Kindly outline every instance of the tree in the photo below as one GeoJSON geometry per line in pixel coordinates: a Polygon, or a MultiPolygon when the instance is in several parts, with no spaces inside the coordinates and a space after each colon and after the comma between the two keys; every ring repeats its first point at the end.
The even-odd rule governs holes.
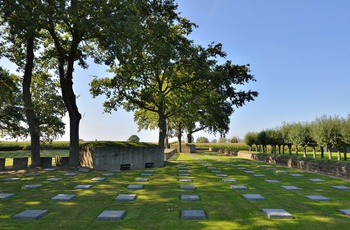
{"type": "Polygon", "coordinates": [[[254,132],[247,132],[244,138],[245,145],[246,143],[249,147],[249,151],[253,150],[252,149],[252,147],[255,143],[256,145],[258,133],[254,132]]]}
{"type": "Polygon", "coordinates": [[[231,143],[238,143],[239,141],[239,137],[234,136],[234,138],[233,136],[230,140],[231,143]]]}
{"type": "Polygon", "coordinates": [[[219,137],[218,143],[227,143],[227,139],[223,137],[221,137],[220,139],[219,137]]]}
{"type": "Polygon", "coordinates": [[[0,136],[9,136],[15,138],[25,135],[26,131],[23,125],[25,121],[23,106],[21,98],[20,78],[15,75],[11,74],[5,70],[0,67],[0,104],[0,126],[1,132],[0,136]]]}
{"type": "MultiPolygon", "coordinates": [[[[172,116],[175,121],[179,136],[186,129],[190,141],[196,122],[200,123],[203,120],[193,120],[192,114],[198,115],[200,111],[193,109],[195,105],[202,107],[199,98],[205,98],[205,92],[213,92],[213,96],[220,97],[216,104],[220,104],[226,100],[230,101],[230,105],[240,106],[257,96],[257,92],[251,91],[237,91],[232,84],[243,84],[251,80],[255,80],[248,72],[246,66],[240,66],[232,65],[229,61],[222,65],[217,65],[217,58],[227,56],[222,50],[222,44],[211,44],[206,48],[195,44],[186,37],[192,32],[194,24],[179,16],[175,11],[177,6],[173,1],[157,1],[151,14],[146,18],[143,29],[139,31],[140,40],[129,44],[132,48],[123,53],[125,59],[112,69],[115,74],[115,78],[95,79],[91,82],[91,92],[94,97],[104,94],[108,98],[104,105],[105,109],[108,113],[122,106],[125,110],[135,112],[143,110],[155,113],[157,117],[157,127],[159,131],[158,143],[163,148],[167,130],[167,123],[172,116]],[[191,121],[190,128],[186,127],[187,121],[191,121]]],[[[209,129],[217,130],[217,126],[212,121],[209,129]]],[[[136,114],[149,115],[143,111],[136,114]]],[[[205,111],[208,116],[214,113],[205,111]]],[[[220,121],[216,115],[215,121],[220,121]]],[[[221,130],[226,129],[220,126],[221,130]]],[[[144,116],[139,118],[144,120],[144,116]]]]}
{"type": "Polygon", "coordinates": [[[37,47],[35,43],[40,29],[40,27],[37,22],[38,9],[35,7],[36,3],[31,1],[25,1],[21,0],[15,1],[7,1],[3,0],[0,5],[0,24],[5,27],[3,37],[2,35],[2,40],[11,44],[2,45],[1,49],[6,51],[5,54],[21,68],[24,70],[22,85],[22,97],[27,124],[28,123],[31,140],[31,154],[32,166],[40,165],[40,141],[39,124],[34,109],[31,92],[31,85],[34,66],[34,53],[37,47]]]}
{"type": "Polygon", "coordinates": [[[33,79],[31,88],[34,110],[38,120],[40,136],[40,140],[45,142],[46,141],[51,142],[56,139],[62,136],[65,132],[65,124],[62,120],[65,115],[66,115],[67,111],[62,98],[59,94],[58,90],[59,88],[59,82],[54,77],[47,73],[43,72],[35,72],[33,75],[33,79]]]}
{"type": "Polygon", "coordinates": [[[198,137],[196,140],[196,143],[209,143],[209,142],[208,138],[201,136],[202,137],[198,137]]]}
{"type": "Polygon", "coordinates": [[[140,142],[140,138],[136,135],[131,135],[127,140],[127,142],[136,142],[136,143],[140,142]]]}
{"type": "MultiPolygon", "coordinates": [[[[125,1],[93,0],[80,1],[78,0],[60,0],[56,1],[50,0],[37,1],[17,0],[3,0],[1,4],[2,10],[11,15],[11,21],[5,21],[10,25],[16,25],[15,34],[22,34],[28,31],[33,32],[20,41],[18,47],[26,46],[31,51],[33,47],[40,49],[40,57],[37,58],[43,67],[56,70],[59,77],[62,96],[69,115],[70,137],[70,150],[69,165],[74,166],[79,164],[78,160],[79,142],[79,125],[81,117],[76,102],[76,96],[73,89],[73,78],[74,66],[76,62],[83,68],[87,68],[86,58],[91,57],[98,63],[109,65],[114,65],[117,59],[122,59],[122,51],[126,49],[130,48],[129,43],[137,33],[138,30],[137,25],[141,25],[144,21],[141,16],[149,13],[148,5],[152,5],[153,2],[124,0],[125,1]],[[34,45],[34,41],[39,43],[34,45]]],[[[27,71],[29,74],[32,63],[28,61],[27,71]]],[[[33,58],[33,52],[26,52],[29,58],[33,58]]],[[[28,100],[27,104],[26,108],[31,108],[28,100]]],[[[25,81],[25,85],[28,86],[28,81],[25,81]]],[[[31,128],[34,131],[38,131],[31,128]]]]}

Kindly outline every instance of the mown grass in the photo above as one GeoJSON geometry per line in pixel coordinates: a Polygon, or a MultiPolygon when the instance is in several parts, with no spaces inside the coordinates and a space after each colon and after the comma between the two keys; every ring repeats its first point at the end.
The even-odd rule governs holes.
{"type": "Polygon", "coordinates": [[[67,172],[75,172],[75,170],[65,168],[50,172],[37,169],[30,169],[31,172],[40,172],[39,176],[33,177],[23,176],[27,171],[18,171],[0,175],[0,192],[5,193],[16,193],[14,197],[0,201],[0,217],[1,229],[347,229],[349,218],[339,213],[338,209],[350,209],[349,191],[335,190],[329,186],[336,185],[350,186],[348,181],[282,167],[273,165],[268,165],[261,163],[218,154],[209,153],[201,154],[178,154],[175,159],[166,163],[165,167],[154,169],[155,171],[149,182],[143,183],[134,181],[144,170],[126,171],[116,173],[102,182],[92,182],[90,178],[103,176],[104,171],[91,171],[87,173],[80,173],[76,176],[70,177],[62,175],[67,172]],[[179,190],[180,185],[177,167],[179,163],[185,164],[187,169],[191,170],[192,185],[196,186],[196,190],[192,191],[179,190]],[[293,214],[295,218],[291,220],[276,220],[266,218],[261,212],[261,208],[281,208],[293,214]],[[12,216],[27,209],[41,209],[48,210],[49,214],[39,220],[14,220],[12,216]],[[97,216],[104,210],[126,210],[126,217],[120,221],[96,221],[97,216]],[[179,215],[183,209],[203,209],[206,213],[208,220],[182,220],[179,215]],[[238,183],[225,183],[197,160],[194,157],[206,162],[216,167],[231,178],[235,178],[238,183]],[[138,196],[136,201],[130,202],[119,202],[113,201],[119,193],[134,193],[138,196]],[[76,198],[69,202],[54,202],[50,199],[59,193],[77,194],[76,198]],[[323,202],[307,200],[303,195],[321,195],[331,198],[331,201],[323,202]],[[248,201],[241,197],[246,193],[259,194],[266,198],[262,201],[248,201]],[[199,194],[201,201],[180,201],[181,194],[199,194]],[[241,166],[260,174],[266,174],[265,178],[255,177],[231,165],[233,164],[241,166]],[[250,190],[242,191],[236,191],[229,188],[230,184],[239,184],[247,186],[250,190]],[[144,184],[144,190],[129,190],[125,188],[130,184],[144,184]],[[79,184],[92,184],[93,188],[86,190],[76,190],[72,188],[79,184]],[[291,192],[281,188],[282,185],[294,185],[303,189],[291,192]],[[44,184],[41,188],[27,190],[20,187],[29,184],[44,184]],[[20,177],[21,181],[13,182],[3,182],[2,179],[8,177],[20,177]],[[50,177],[62,177],[63,181],[55,182],[49,182],[45,180],[50,177]],[[309,182],[310,178],[324,179],[326,182],[319,183],[309,182]],[[278,184],[267,183],[264,179],[275,179],[282,182],[278,184]],[[292,177],[289,173],[301,173],[305,176],[301,178],[292,177]],[[273,167],[277,170],[267,170],[267,167],[273,167]],[[282,169],[289,172],[279,173],[282,169]]]}

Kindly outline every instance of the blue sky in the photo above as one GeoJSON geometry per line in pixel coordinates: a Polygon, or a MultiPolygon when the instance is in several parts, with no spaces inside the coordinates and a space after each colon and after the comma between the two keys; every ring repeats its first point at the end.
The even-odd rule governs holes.
{"type": "MultiPolygon", "coordinates": [[[[227,137],[237,136],[243,138],[246,132],[257,131],[278,126],[285,122],[310,121],[324,114],[346,116],[350,110],[349,102],[350,76],[350,16],[348,12],[350,8],[350,1],[346,0],[263,0],[177,0],[181,14],[199,26],[189,37],[199,44],[206,45],[212,42],[220,42],[227,53],[227,58],[237,64],[250,64],[252,73],[258,81],[244,86],[245,89],[251,89],[259,92],[259,97],[253,102],[249,102],[243,107],[237,109],[231,118],[230,130],[227,137]]],[[[88,84],[94,75],[103,77],[108,76],[103,67],[92,64],[88,70],[77,69],[75,73],[74,86],[78,99],[79,109],[83,116],[80,127],[80,138],[87,140],[125,140],[135,133],[143,141],[157,142],[158,138],[158,131],[145,131],[137,132],[137,127],[133,121],[133,114],[120,109],[112,114],[102,114],[103,110],[102,105],[104,97],[93,99],[89,92],[88,84]]],[[[195,139],[201,135],[211,139],[219,137],[210,134],[200,133],[193,135],[195,139]]],[[[14,70],[6,61],[0,59],[0,65],[9,69],[14,70]]],[[[68,140],[68,133],[61,139],[68,140]]]]}

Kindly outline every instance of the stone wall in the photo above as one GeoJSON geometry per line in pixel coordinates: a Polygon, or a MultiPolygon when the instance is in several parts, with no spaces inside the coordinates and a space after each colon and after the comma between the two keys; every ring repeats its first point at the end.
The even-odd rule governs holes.
{"type": "Polygon", "coordinates": [[[167,161],[173,157],[177,152],[177,150],[175,149],[165,149],[164,152],[164,160],[167,161]]]}
{"type": "MultiPolygon", "coordinates": [[[[193,144],[181,144],[181,152],[186,153],[195,153],[196,149],[196,146],[193,144]]],[[[179,152],[178,149],[178,144],[176,143],[177,144],[173,144],[169,147],[172,149],[176,149],[177,152],[179,152]]]]}
{"type": "Polygon", "coordinates": [[[314,172],[323,173],[331,175],[340,176],[350,178],[350,162],[338,161],[340,162],[325,160],[318,160],[307,158],[294,158],[287,155],[278,155],[275,157],[272,155],[255,154],[244,152],[234,152],[232,155],[242,158],[260,161],[269,163],[276,164],[292,168],[296,168],[314,172]]]}
{"type": "Polygon", "coordinates": [[[80,148],[79,155],[79,160],[81,167],[91,168],[97,170],[123,170],[128,169],[133,170],[140,169],[144,169],[148,167],[160,167],[164,166],[164,151],[158,146],[137,147],[129,146],[125,147],[115,145],[117,146],[104,146],[94,147],[84,146],[80,148]]]}

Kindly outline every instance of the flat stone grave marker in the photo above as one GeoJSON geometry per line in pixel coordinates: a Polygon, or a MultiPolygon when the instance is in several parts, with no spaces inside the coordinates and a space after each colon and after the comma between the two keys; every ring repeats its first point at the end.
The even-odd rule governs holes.
{"type": "Polygon", "coordinates": [[[272,170],[272,171],[277,169],[275,168],[266,168],[266,170],[272,170]]]}
{"type": "Polygon", "coordinates": [[[188,170],[187,167],[178,167],[178,170],[188,170]]]}
{"type": "Polygon", "coordinates": [[[45,180],[52,182],[57,182],[63,179],[61,178],[49,178],[45,180]]]}
{"type": "Polygon", "coordinates": [[[104,210],[97,218],[97,220],[102,221],[107,221],[122,220],[124,217],[126,213],[126,211],[124,210],[104,210]]]}
{"type": "Polygon", "coordinates": [[[186,178],[183,178],[179,179],[179,182],[192,182],[192,179],[186,178]]]}
{"type": "Polygon", "coordinates": [[[311,200],[320,201],[328,201],[331,199],[320,195],[305,195],[305,197],[311,200]]]}
{"type": "Polygon", "coordinates": [[[207,169],[216,169],[216,167],[212,166],[208,166],[207,169]]]}
{"type": "Polygon", "coordinates": [[[147,178],[137,178],[136,177],[135,182],[147,182],[150,180],[147,178]]]}
{"type": "Polygon", "coordinates": [[[240,185],[232,185],[229,187],[233,190],[247,190],[248,188],[246,186],[240,185]]]}
{"type": "Polygon", "coordinates": [[[272,219],[293,219],[294,217],[289,213],[283,209],[262,209],[263,214],[269,218],[272,219]]]}
{"type": "Polygon", "coordinates": [[[37,176],[40,174],[38,173],[27,173],[23,175],[27,176],[25,177],[32,177],[37,176]]]}
{"type": "Polygon", "coordinates": [[[339,212],[350,217],[350,209],[340,209],[339,212]]]}
{"type": "Polygon", "coordinates": [[[141,176],[152,176],[154,174],[150,173],[142,173],[141,176]]]}
{"type": "Polygon", "coordinates": [[[93,187],[92,185],[78,185],[73,188],[75,189],[89,189],[93,187]]]}
{"type": "Polygon", "coordinates": [[[57,169],[55,168],[46,168],[43,170],[48,171],[55,171],[57,169]]]}
{"type": "Polygon", "coordinates": [[[154,173],[156,171],[154,170],[144,170],[145,173],[154,173]]]}
{"type": "Polygon", "coordinates": [[[287,173],[289,171],[285,170],[276,170],[276,173],[287,173]]]}
{"type": "Polygon", "coordinates": [[[136,200],[136,196],[137,198],[136,194],[119,194],[115,199],[115,201],[132,201],[136,200]]]}
{"type": "Polygon", "coordinates": [[[243,172],[250,174],[252,174],[256,172],[251,170],[250,170],[246,170],[243,172]]]}
{"type": "Polygon", "coordinates": [[[189,173],[190,171],[191,170],[183,169],[179,169],[178,172],[181,173],[189,173]]]}
{"type": "Polygon", "coordinates": [[[290,174],[290,176],[297,177],[303,177],[303,174],[290,174]]]}
{"type": "Polygon", "coordinates": [[[253,174],[254,177],[265,177],[265,175],[263,174],[253,174]]]}
{"type": "Polygon", "coordinates": [[[266,182],[271,183],[280,183],[280,181],[276,180],[265,180],[266,182]]]}
{"type": "Polygon", "coordinates": [[[247,168],[245,167],[238,167],[237,169],[241,170],[245,170],[247,168]]]}
{"type": "Polygon", "coordinates": [[[105,176],[113,176],[115,174],[113,173],[106,173],[101,175],[105,176]]]}
{"type": "Polygon", "coordinates": [[[283,188],[287,190],[300,190],[302,189],[296,186],[280,186],[283,188]]]}
{"type": "Polygon", "coordinates": [[[16,194],[10,193],[0,193],[0,200],[9,198],[15,195],[16,194]]]}
{"type": "Polygon", "coordinates": [[[41,218],[46,215],[47,215],[48,211],[46,210],[26,210],[22,212],[13,216],[14,219],[18,219],[33,220],[37,220],[41,218]]]}
{"type": "Polygon", "coordinates": [[[75,198],[77,196],[74,194],[59,194],[54,197],[50,199],[53,201],[69,201],[75,198]]]}
{"type": "Polygon", "coordinates": [[[178,176],[190,176],[190,173],[178,173],[178,176]]]}
{"type": "Polygon", "coordinates": [[[227,177],[227,174],[216,174],[217,177],[227,177]]]}
{"type": "Polygon", "coordinates": [[[19,178],[5,178],[1,181],[7,182],[11,182],[18,181],[21,179],[19,178]]]}
{"type": "Polygon", "coordinates": [[[183,167],[187,166],[184,164],[178,164],[178,166],[183,167]]]}
{"type": "Polygon", "coordinates": [[[250,200],[264,200],[265,198],[259,194],[244,194],[242,195],[245,199],[250,200]]]}
{"type": "Polygon", "coordinates": [[[314,182],[323,182],[326,180],[318,179],[308,179],[309,181],[314,182]]]}
{"type": "Polygon", "coordinates": [[[90,170],[87,168],[80,168],[79,167],[78,172],[84,173],[88,173],[90,170]]]}
{"type": "Polygon", "coordinates": [[[139,189],[143,189],[144,185],[131,184],[127,186],[127,189],[138,190],[139,189]]]}
{"type": "Polygon", "coordinates": [[[350,187],[344,186],[331,186],[332,188],[340,190],[350,190],[350,187]]]}
{"type": "Polygon", "coordinates": [[[195,190],[195,186],[191,185],[182,185],[181,184],[180,189],[185,190],[195,190]]]}
{"type": "Polygon", "coordinates": [[[181,195],[181,200],[186,201],[199,201],[200,199],[201,198],[197,195],[193,194],[184,194],[186,195],[181,195]]]}
{"type": "Polygon", "coordinates": [[[42,184],[30,184],[28,185],[22,186],[22,189],[31,189],[38,188],[42,186],[42,184]]]}
{"type": "Polygon", "coordinates": [[[228,183],[233,182],[237,182],[237,180],[230,178],[226,178],[228,179],[222,179],[222,181],[228,183]]]}
{"type": "Polygon", "coordinates": [[[76,173],[66,173],[63,175],[68,176],[76,176],[78,174],[76,173]]]}
{"type": "Polygon", "coordinates": [[[96,178],[92,178],[91,181],[103,181],[107,179],[103,177],[94,177],[96,178]]]}
{"type": "Polygon", "coordinates": [[[206,215],[204,211],[205,210],[182,210],[181,213],[181,219],[190,220],[200,220],[207,219],[206,215]]]}
{"type": "Polygon", "coordinates": [[[221,173],[221,170],[211,170],[212,173],[221,173]]]}

